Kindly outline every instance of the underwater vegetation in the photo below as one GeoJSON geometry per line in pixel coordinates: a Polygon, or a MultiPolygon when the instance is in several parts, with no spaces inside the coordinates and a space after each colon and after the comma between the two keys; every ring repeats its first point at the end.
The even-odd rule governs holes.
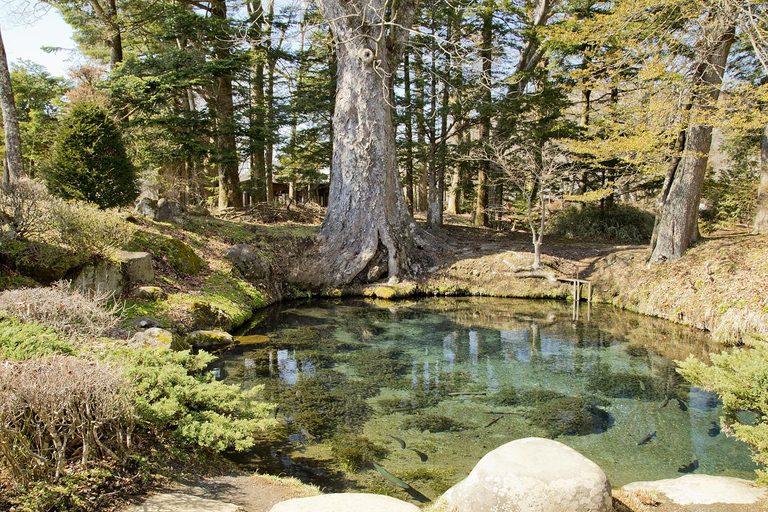
{"type": "Polygon", "coordinates": [[[354,472],[372,467],[374,462],[387,456],[388,452],[386,447],[376,443],[364,436],[351,433],[338,434],[331,439],[331,450],[333,458],[341,465],[344,471],[350,472],[354,472]]]}
{"type": "Polygon", "coordinates": [[[398,348],[371,348],[364,351],[360,351],[350,354],[349,362],[359,376],[364,379],[377,382],[379,386],[399,387],[403,382],[403,377],[410,371],[411,365],[402,349],[398,348]]]}
{"type": "Polygon", "coordinates": [[[433,433],[444,432],[452,432],[464,430],[466,426],[446,416],[431,414],[420,414],[404,420],[403,424],[403,428],[408,429],[415,429],[421,431],[428,431],[433,433]]]}
{"type": "Polygon", "coordinates": [[[587,384],[588,388],[597,393],[601,393],[605,396],[616,398],[630,398],[665,399],[665,389],[662,388],[658,379],[648,375],[642,375],[627,373],[601,373],[590,375],[587,384]]]}

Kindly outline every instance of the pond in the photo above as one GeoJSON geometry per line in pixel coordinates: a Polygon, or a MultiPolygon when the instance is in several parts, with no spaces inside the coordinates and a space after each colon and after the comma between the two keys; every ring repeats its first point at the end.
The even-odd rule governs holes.
{"type": "Polygon", "coordinates": [[[279,406],[277,415],[282,427],[254,451],[238,457],[239,462],[260,472],[294,476],[332,491],[356,489],[408,498],[385,474],[394,475],[431,499],[465,477],[484,454],[508,441],[531,436],[553,438],[574,448],[601,466],[615,487],[632,481],[674,478],[690,472],[754,479],[754,468],[747,446],[719,432],[721,407],[716,395],[691,387],[675,372],[675,362],[692,354],[701,358],[718,349],[705,333],[605,306],[582,307],[577,321],[566,303],[484,298],[429,298],[394,302],[362,299],[311,301],[285,304],[264,312],[246,332],[241,344],[221,355],[214,371],[221,379],[248,388],[263,384],[265,397],[279,406]]]}

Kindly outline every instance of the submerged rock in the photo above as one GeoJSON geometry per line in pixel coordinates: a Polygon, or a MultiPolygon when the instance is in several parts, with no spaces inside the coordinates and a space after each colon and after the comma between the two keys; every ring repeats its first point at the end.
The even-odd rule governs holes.
{"type": "Polygon", "coordinates": [[[312,497],[291,499],[274,505],[270,512],[419,512],[419,508],[409,503],[390,497],[376,494],[354,493],[341,493],[337,494],[328,494],[312,497]]]}
{"type": "Polygon", "coordinates": [[[508,443],[492,451],[480,460],[468,477],[447,491],[439,500],[437,510],[441,506],[448,510],[460,512],[612,512],[612,502],[610,484],[601,468],[574,450],[556,441],[538,438],[525,438],[508,443]]]}

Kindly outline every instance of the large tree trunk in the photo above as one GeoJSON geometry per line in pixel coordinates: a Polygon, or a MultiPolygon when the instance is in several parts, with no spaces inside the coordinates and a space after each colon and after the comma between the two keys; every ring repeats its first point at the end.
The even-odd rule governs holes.
{"type": "Polygon", "coordinates": [[[405,149],[406,151],[405,176],[406,200],[409,211],[412,214],[414,210],[414,182],[413,175],[414,171],[413,136],[413,126],[411,97],[410,60],[407,50],[404,56],[404,86],[405,102],[405,149]]]}
{"type": "Polygon", "coordinates": [[[3,163],[3,183],[7,184],[18,179],[23,174],[20,131],[7,59],[1,32],[0,35],[0,107],[2,112],[5,134],[5,157],[3,163]]]}
{"type": "Polygon", "coordinates": [[[698,234],[698,215],[701,192],[712,139],[712,127],[707,117],[717,102],[728,55],[735,36],[735,27],[730,20],[726,23],[726,14],[721,14],[712,20],[712,25],[704,30],[704,41],[713,41],[704,47],[693,80],[692,123],[685,134],[684,151],[668,177],[662,204],[650,260],[652,262],[678,260],[698,234]]]}
{"type": "MultiPolygon", "coordinates": [[[[216,82],[214,97],[214,102],[217,118],[216,151],[219,188],[218,205],[220,209],[228,207],[242,207],[242,198],[239,185],[239,162],[236,145],[236,126],[234,116],[234,109],[232,79],[230,70],[221,70],[216,82]]],[[[227,19],[226,0],[212,0],[211,5],[211,17],[220,21],[223,30],[227,19]]],[[[216,39],[214,51],[217,59],[224,61],[230,58],[227,42],[221,37],[216,39]]]]}
{"type": "Polygon", "coordinates": [[[337,286],[348,283],[357,278],[365,282],[376,281],[387,271],[392,280],[408,274],[414,260],[414,235],[417,229],[408,212],[400,186],[396,162],[395,139],[388,83],[402,49],[405,32],[388,25],[385,17],[390,16],[406,29],[410,27],[415,13],[415,4],[406,0],[399,3],[397,13],[387,13],[388,4],[381,2],[342,2],[338,0],[317,0],[318,7],[331,27],[337,47],[338,78],[334,124],[334,150],[331,168],[331,184],[329,206],[318,236],[320,253],[319,264],[321,272],[314,275],[317,284],[337,286]]]}
{"type": "Polygon", "coordinates": [[[753,233],[758,234],[768,234],[768,123],[763,128],[761,142],[760,179],[758,191],[757,204],[753,233]]]}
{"type": "Polygon", "coordinates": [[[267,60],[267,79],[265,95],[264,99],[266,108],[266,126],[265,167],[267,203],[274,203],[273,177],[274,161],[274,142],[273,131],[276,130],[275,121],[274,91],[276,64],[277,57],[274,53],[272,45],[272,36],[274,20],[274,0],[268,0],[267,15],[267,23],[265,27],[265,32],[266,44],[268,49],[267,60]]]}

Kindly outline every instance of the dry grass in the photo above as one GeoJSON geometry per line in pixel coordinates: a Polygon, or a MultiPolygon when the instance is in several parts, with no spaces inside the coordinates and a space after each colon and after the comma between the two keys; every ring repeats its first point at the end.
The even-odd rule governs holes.
{"type": "Polygon", "coordinates": [[[758,340],[768,340],[768,269],[768,236],[755,236],[730,233],[704,241],[688,251],[680,260],[646,267],[644,251],[629,251],[604,259],[590,279],[598,283],[597,291],[603,298],[619,306],[645,314],[656,316],[710,331],[720,341],[727,344],[749,343],[758,340]]]}
{"type": "Polygon", "coordinates": [[[70,288],[68,282],[59,282],[48,288],[24,288],[0,292],[0,310],[6,312],[22,322],[33,322],[50,327],[72,338],[79,337],[96,337],[108,334],[120,321],[120,309],[116,304],[112,304],[106,295],[85,294],[70,288]]]}
{"type": "Polygon", "coordinates": [[[654,508],[662,503],[653,494],[646,491],[633,491],[622,489],[616,489],[612,491],[614,506],[614,512],[653,512],[654,508]]]}

